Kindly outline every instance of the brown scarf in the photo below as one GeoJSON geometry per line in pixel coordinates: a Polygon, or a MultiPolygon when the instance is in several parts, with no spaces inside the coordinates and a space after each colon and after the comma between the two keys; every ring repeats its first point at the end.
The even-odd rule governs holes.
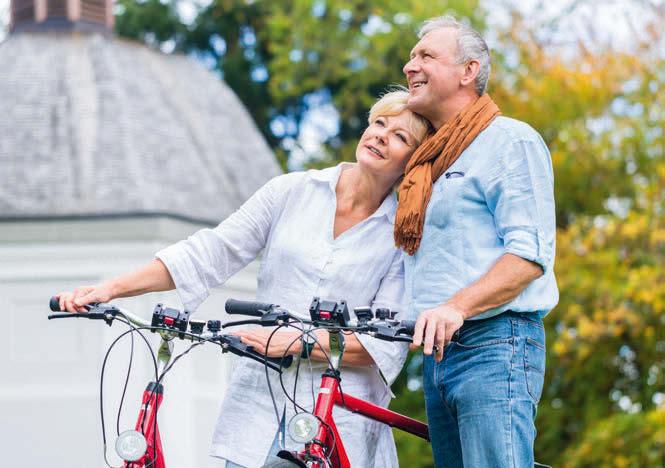
{"type": "Polygon", "coordinates": [[[476,137],[500,114],[500,110],[487,93],[473,103],[461,110],[455,117],[444,124],[435,134],[431,136],[415,151],[405,170],[405,177],[399,188],[399,201],[396,214],[394,232],[396,246],[401,247],[412,256],[417,251],[422,237],[426,209],[431,196],[433,183],[449,168],[476,137]]]}

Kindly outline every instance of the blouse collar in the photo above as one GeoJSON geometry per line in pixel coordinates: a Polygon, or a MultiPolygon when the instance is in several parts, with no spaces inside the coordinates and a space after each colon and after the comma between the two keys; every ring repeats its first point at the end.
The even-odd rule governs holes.
{"type": "MultiPolygon", "coordinates": [[[[336,186],[342,171],[347,168],[353,167],[356,163],[342,162],[340,164],[320,170],[312,170],[308,171],[311,178],[316,181],[328,184],[333,196],[336,194],[336,186]]],[[[397,206],[397,199],[396,192],[393,190],[383,201],[379,207],[369,218],[385,216],[391,224],[394,224],[395,213],[397,206]]]]}

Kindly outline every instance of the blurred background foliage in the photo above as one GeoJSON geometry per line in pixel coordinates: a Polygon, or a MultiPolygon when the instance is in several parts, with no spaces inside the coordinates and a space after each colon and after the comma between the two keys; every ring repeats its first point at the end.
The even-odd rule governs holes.
{"type": "MultiPolygon", "coordinates": [[[[546,33],[557,21],[535,27],[515,10],[504,25],[493,27],[494,68],[489,90],[505,114],[528,122],[543,135],[552,153],[556,187],[558,235],[556,269],[561,295],[559,306],[547,317],[548,355],[546,383],[538,414],[537,460],[556,466],[665,466],[665,133],[665,43],[661,30],[665,20],[664,2],[635,0],[649,13],[627,47],[617,48],[594,37],[568,41],[564,49],[550,42],[546,33]]],[[[116,8],[118,34],[139,39],[167,53],[184,52],[200,60],[224,79],[244,102],[285,168],[321,166],[353,158],[356,139],[364,127],[368,108],[387,85],[403,83],[402,67],[416,39],[415,32],[423,19],[449,12],[467,19],[477,28],[487,32],[488,8],[471,0],[395,0],[359,1],[272,0],[268,1],[216,0],[199,8],[189,22],[177,13],[178,2],[118,0],[116,8]]],[[[413,355],[394,389],[398,396],[391,407],[424,419],[419,356],[413,355]]],[[[396,433],[401,464],[410,467],[434,466],[427,446],[412,436],[396,433]]]]}

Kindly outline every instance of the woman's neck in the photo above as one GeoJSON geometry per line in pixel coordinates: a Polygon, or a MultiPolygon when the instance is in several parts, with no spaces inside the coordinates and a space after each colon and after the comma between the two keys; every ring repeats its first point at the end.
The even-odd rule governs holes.
{"type": "Polygon", "coordinates": [[[343,208],[346,210],[357,212],[363,212],[368,216],[375,212],[392,189],[393,185],[384,179],[381,179],[368,172],[363,170],[357,163],[345,169],[343,167],[337,184],[336,191],[338,209],[343,208]]]}

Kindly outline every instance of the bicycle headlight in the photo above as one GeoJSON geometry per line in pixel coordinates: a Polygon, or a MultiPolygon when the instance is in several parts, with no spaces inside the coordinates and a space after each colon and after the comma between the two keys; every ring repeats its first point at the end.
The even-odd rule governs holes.
{"type": "Polygon", "coordinates": [[[316,435],[319,428],[319,420],[312,414],[303,412],[297,414],[289,421],[288,428],[289,436],[295,441],[299,443],[309,443],[316,435]]]}
{"type": "Polygon", "coordinates": [[[122,459],[131,462],[139,460],[145,453],[147,449],[147,443],[145,437],[140,432],[133,430],[128,430],[121,433],[116,440],[115,444],[116,452],[122,459]]]}

